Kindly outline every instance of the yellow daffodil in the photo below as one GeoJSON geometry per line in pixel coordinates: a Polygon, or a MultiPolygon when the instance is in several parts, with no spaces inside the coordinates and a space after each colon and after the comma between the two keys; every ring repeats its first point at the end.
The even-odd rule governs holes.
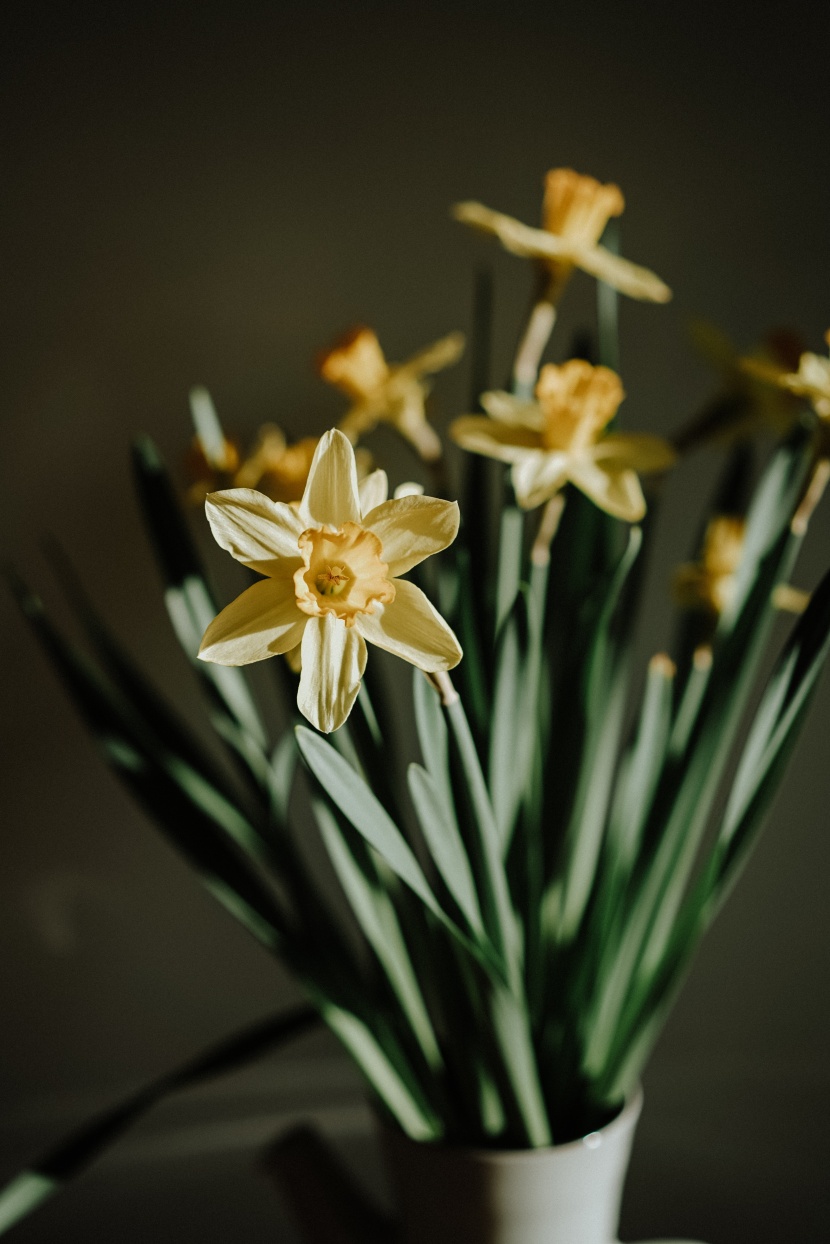
{"type": "Polygon", "coordinates": [[[746,526],[744,518],[732,515],[718,515],[707,524],[700,558],[698,562],[681,565],[674,574],[673,588],[676,601],[682,608],[702,610],[718,617],[729,605],[734,594],[735,576],[742,556],[746,526]]]}
{"type": "Polygon", "coordinates": [[[195,504],[202,504],[209,492],[224,488],[235,487],[255,488],[275,501],[296,502],[302,497],[310,466],[319,438],[308,437],[290,445],[277,425],[266,424],[260,429],[257,440],[250,454],[242,460],[237,444],[223,437],[221,453],[208,454],[200,436],[195,437],[185,466],[193,482],[188,491],[188,499],[195,504]]]}
{"type": "Polygon", "coordinates": [[[620,257],[598,244],[609,218],[620,214],[624,207],[624,196],[615,184],[604,184],[569,169],[558,168],[546,174],[542,228],[534,228],[476,202],[461,202],[452,208],[454,218],[479,230],[496,236],[504,247],[513,254],[535,260],[548,277],[548,300],[555,303],[574,268],[579,268],[631,297],[665,303],[671,296],[671,290],[655,274],[620,257]]]}
{"type": "Polygon", "coordinates": [[[358,327],[347,334],[318,358],[318,369],[322,378],[346,394],[354,403],[338,425],[353,444],[380,422],[388,422],[413,445],[423,460],[434,461],[441,457],[441,442],[426,418],[425,403],[430,387],[423,377],[448,367],[457,361],[464,349],[464,334],[453,333],[427,347],[402,364],[388,364],[375,333],[367,327],[358,327]]]}
{"type": "Polygon", "coordinates": [[[481,403],[489,416],[465,416],[454,421],[449,433],[462,448],[510,463],[512,483],[519,505],[529,510],[552,498],[568,481],[581,490],[601,509],[627,521],[637,521],[645,515],[645,501],[636,472],[658,472],[671,466],[677,455],[668,443],[654,436],[604,432],[625,395],[618,374],[605,367],[594,367],[582,360],[571,360],[562,365],[544,365],[536,387],[536,402],[526,401],[501,391],[482,394],[481,403]]]}
{"type": "MultiPolygon", "coordinates": [[[[823,420],[830,420],[830,357],[805,352],[800,355],[797,371],[792,372],[783,367],[750,359],[742,359],[742,365],[746,371],[797,396],[806,398],[812,405],[817,415],[823,420]]],[[[830,347],[830,329],[825,335],[825,340],[830,347]]]]}
{"type": "MultiPolygon", "coordinates": [[[[238,444],[225,436],[209,392],[201,385],[190,390],[191,411],[196,432],[185,466],[192,481],[187,498],[195,504],[203,504],[209,492],[235,487],[255,488],[273,500],[297,504],[302,497],[319,437],[306,437],[289,444],[280,428],[270,422],[261,427],[251,453],[243,459],[238,444]]],[[[373,469],[371,455],[365,448],[356,452],[358,477],[362,479],[373,469]]]]}
{"type": "MultiPolygon", "coordinates": [[[[745,518],[733,515],[716,515],[707,525],[699,561],[682,565],[677,568],[673,581],[673,594],[676,601],[682,608],[708,613],[713,621],[730,607],[734,596],[736,577],[743,552],[746,530],[745,518]]],[[[810,594],[787,584],[779,584],[772,590],[771,603],[778,611],[797,614],[803,612],[809,602],[810,594]]]]}
{"type": "Polygon", "coordinates": [[[207,628],[199,653],[202,659],[225,665],[244,665],[299,648],[301,670],[298,697],[298,709],[322,732],[337,729],[347,718],[358,692],[366,661],[366,641],[378,645],[431,674],[448,670],[457,664],[462,654],[456,637],[419,588],[399,577],[455,540],[459,523],[458,504],[418,495],[388,500],[385,474],[375,471],[359,491],[353,447],[341,431],[328,431],[317,447],[299,507],[276,502],[251,489],[236,489],[209,495],[206,512],[216,541],[244,565],[264,576],[222,611],[207,628]]]}
{"type": "Polygon", "coordinates": [[[790,372],[796,366],[802,349],[793,334],[784,328],[768,333],[751,359],[741,358],[733,343],[718,327],[706,321],[696,321],[690,326],[693,342],[699,354],[720,373],[720,388],[699,412],[673,435],[672,442],[679,452],[685,452],[710,440],[728,445],[766,431],[780,437],[787,432],[797,416],[797,405],[792,394],[761,380],[756,371],[790,372]]]}

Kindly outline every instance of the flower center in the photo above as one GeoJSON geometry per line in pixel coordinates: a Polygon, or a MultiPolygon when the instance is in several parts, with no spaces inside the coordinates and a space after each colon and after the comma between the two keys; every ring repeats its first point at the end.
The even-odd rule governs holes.
{"type": "Polygon", "coordinates": [[[341,596],[349,582],[349,577],[341,565],[326,565],[324,569],[315,576],[315,584],[318,592],[324,596],[341,596]]]}
{"type": "Polygon", "coordinates": [[[377,535],[350,521],[337,530],[309,529],[300,536],[298,546],[304,563],[294,574],[295,598],[299,609],[313,617],[329,613],[341,618],[347,626],[352,626],[360,613],[373,613],[376,602],[389,603],[395,598],[395,586],[388,576],[388,565],[381,560],[382,546],[377,535]]]}
{"type": "Polygon", "coordinates": [[[580,453],[594,445],[602,432],[613,417],[623,397],[622,386],[618,376],[606,367],[594,367],[582,360],[571,360],[560,366],[550,364],[543,367],[536,389],[536,396],[544,416],[545,424],[542,433],[543,446],[546,450],[580,453]]]}

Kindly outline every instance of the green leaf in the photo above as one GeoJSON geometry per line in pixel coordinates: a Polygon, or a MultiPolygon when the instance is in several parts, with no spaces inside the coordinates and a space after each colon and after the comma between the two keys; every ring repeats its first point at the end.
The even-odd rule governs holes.
{"type": "Polygon", "coordinates": [[[145,729],[151,732],[160,743],[181,758],[231,799],[235,797],[233,789],[223,778],[214,758],[205,749],[185,721],[164,698],[106,625],[90,600],[59,543],[53,539],[45,544],[45,551],[69,602],[82,625],[95,655],[116,689],[145,729]]]}
{"type": "Polygon", "coordinates": [[[150,439],[144,436],[135,443],[133,454],[134,476],[140,504],[165,585],[165,602],[177,637],[216,709],[229,714],[264,748],[267,744],[267,737],[244,674],[240,669],[199,661],[197,655],[203,632],[219,611],[205,577],[200,559],[184,518],[174,489],[158,451],[150,439]]]}
{"type": "Polygon", "coordinates": [[[59,1183],[34,1171],[25,1170],[17,1176],[0,1191],[0,1234],[4,1233],[30,1214],[62,1187],[59,1183]]]}
{"type": "MultiPolygon", "coordinates": [[[[326,1022],[339,1038],[361,1070],[379,1099],[404,1132],[413,1140],[427,1141],[440,1139],[444,1129],[441,1120],[418,1096],[387,1055],[372,1029],[354,1014],[333,1004],[326,997],[321,997],[318,1003],[326,1022]]],[[[373,1028],[380,1027],[377,1017],[373,1017],[373,1028]]]]}
{"type": "Polygon", "coordinates": [[[298,726],[295,730],[300,753],[322,792],[377,852],[393,871],[456,938],[469,951],[492,971],[492,949],[485,944],[472,942],[458,927],[441,907],[411,849],[398,828],[377,800],[369,787],[332,745],[306,727],[298,726]]]}
{"type": "Polygon", "coordinates": [[[510,985],[518,994],[520,987],[522,950],[519,927],[510,895],[499,835],[476,747],[460,698],[456,698],[444,707],[458,765],[458,803],[463,800],[470,815],[471,833],[467,840],[470,858],[480,895],[485,928],[505,966],[510,985]]]}
{"type": "Polygon", "coordinates": [[[281,941],[282,916],[276,900],[242,850],[261,852],[258,835],[240,813],[198,773],[158,743],[136,720],[129,705],[125,704],[94,664],[65,640],[49,620],[41,602],[16,575],[8,576],[20,607],[90,731],[128,789],[161,828],[167,838],[190,860],[209,887],[257,938],[273,950],[281,941]]]}
{"type": "Polygon", "coordinates": [[[415,857],[398,828],[379,803],[366,783],[332,745],[306,727],[298,726],[295,731],[300,754],[322,790],[395,872],[437,916],[440,908],[415,857]]]}
{"type": "Polygon", "coordinates": [[[471,868],[455,817],[428,771],[413,762],[408,769],[408,785],[421,830],[432,860],[444,883],[463,914],[473,934],[478,938],[485,936],[482,917],[471,868]]]}
{"type": "Polygon", "coordinates": [[[615,858],[615,865],[627,873],[637,856],[645,821],[654,795],[665,755],[671,721],[674,666],[668,658],[661,654],[650,661],[635,741],[625,759],[617,786],[609,829],[609,849],[615,858]]]}
{"type": "Polygon", "coordinates": [[[532,765],[533,750],[538,729],[536,703],[539,693],[539,679],[529,689],[527,683],[529,628],[526,593],[519,591],[500,631],[496,650],[493,706],[491,718],[488,766],[489,789],[503,854],[509,845],[532,765]]]}
{"type": "Polygon", "coordinates": [[[500,527],[496,595],[496,636],[510,611],[520,584],[522,561],[522,546],[524,527],[524,513],[514,504],[505,503],[502,510],[500,527]]]}
{"type": "Polygon", "coordinates": [[[737,769],[714,849],[711,870],[714,874],[708,899],[709,919],[721,904],[756,837],[806,715],[830,649],[830,575],[829,571],[814,593],[806,610],[797,622],[764,692],[753,720],[737,769]]]}
{"type": "Polygon", "coordinates": [[[150,1109],[173,1092],[236,1070],[281,1044],[300,1035],[321,1021],[317,1012],[306,1006],[261,1022],[215,1045],[168,1074],[151,1082],[61,1141],[34,1163],[32,1168],[21,1173],[0,1190],[0,1235],[18,1223],[51,1196],[84,1171],[150,1109]]]}
{"type": "Polygon", "coordinates": [[[454,808],[449,762],[448,733],[438,694],[421,670],[415,668],[413,672],[413,698],[417,735],[425,766],[450,811],[454,808]]]}
{"type": "Polygon", "coordinates": [[[612,631],[616,610],[641,547],[642,535],[639,528],[631,528],[627,548],[610,583],[587,659],[585,694],[587,733],[583,746],[575,798],[566,834],[561,915],[558,937],[565,943],[576,937],[595,879],[624,719],[628,673],[627,661],[617,661],[616,645],[612,631]]]}
{"type": "Polygon", "coordinates": [[[530,1024],[527,1009],[511,990],[500,987],[492,991],[490,1011],[495,1036],[504,1057],[504,1066],[525,1126],[529,1145],[534,1148],[552,1145],[553,1139],[548,1119],[530,1032],[530,1024]]]}
{"type": "Polygon", "coordinates": [[[381,884],[363,840],[359,838],[363,851],[356,851],[341,827],[336,816],[321,799],[313,799],[313,810],[330,860],[359,926],[382,966],[431,1070],[437,1074],[444,1065],[428,1011],[406,945],[392,900],[381,884]]]}

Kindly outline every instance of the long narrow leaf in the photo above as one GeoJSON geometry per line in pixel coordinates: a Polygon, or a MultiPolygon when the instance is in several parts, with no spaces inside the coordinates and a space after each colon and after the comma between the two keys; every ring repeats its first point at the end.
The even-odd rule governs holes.
{"type": "Polygon", "coordinates": [[[464,947],[492,970],[493,964],[493,950],[484,942],[472,942],[442,908],[430,886],[414,854],[398,828],[380,804],[364,781],[329,742],[305,727],[297,727],[296,734],[300,753],[321,790],[385,861],[392,870],[464,947]]]}
{"type": "Polygon", "coordinates": [[[480,906],[470,865],[454,814],[450,810],[428,771],[413,762],[408,769],[409,790],[426,846],[442,880],[463,914],[475,937],[485,936],[480,906]]]}
{"type": "Polygon", "coordinates": [[[0,1190],[0,1235],[6,1232],[84,1171],[152,1108],[172,1093],[236,1070],[320,1023],[320,1017],[314,1009],[304,1007],[260,1022],[221,1042],[167,1074],[155,1080],[65,1138],[0,1190]]]}
{"type": "Polygon", "coordinates": [[[428,1010],[410,958],[393,903],[381,884],[369,858],[361,858],[348,841],[335,815],[322,799],[314,799],[313,809],[327,852],[359,927],[377,956],[432,1072],[438,1072],[442,1065],[442,1059],[428,1010]]]}
{"type": "Polygon", "coordinates": [[[274,950],[280,941],[283,918],[274,897],[239,848],[257,842],[256,834],[225,799],[192,769],[161,750],[138,727],[129,710],[90,661],[70,645],[51,624],[39,599],[15,575],[9,578],[22,611],[68,691],[73,702],[104,753],[130,791],[156,821],[170,841],[191,861],[206,883],[258,939],[274,950]]]}
{"type": "Polygon", "coordinates": [[[262,746],[266,746],[266,734],[243,672],[238,669],[198,661],[197,652],[205,629],[219,611],[209,587],[197,552],[162,460],[153,442],[145,436],[135,443],[133,457],[134,472],[139,499],[165,585],[165,601],[177,636],[217,711],[228,713],[262,746]]]}

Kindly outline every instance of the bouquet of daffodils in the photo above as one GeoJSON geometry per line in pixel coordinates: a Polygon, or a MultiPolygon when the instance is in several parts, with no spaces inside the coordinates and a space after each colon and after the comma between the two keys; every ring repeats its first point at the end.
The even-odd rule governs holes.
{"type": "MultiPolygon", "coordinates": [[[[623,386],[615,369],[617,294],[663,303],[671,294],[653,273],[619,256],[614,221],[624,206],[619,189],[562,168],[547,174],[541,229],[470,202],[455,206],[455,216],[531,263],[535,286],[508,390],[481,392],[477,411],[454,419],[461,506],[452,497],[442,441],[426,416],[427,378],[460,358],[464,339],[454,333],[399,365],[388,363],[372,330],[356,329],[319,358],[319,373],[350,402],[337,429],[292,445],[269,426],[246,458],[222,429],[206,390],[193,390],[192,496],[203,501],[215,541],[251,573],[247,590],[220,609],[201,565],[178,497],[153,446],[142,440],[134,453],[139,497],[163,575],[171,623],[204,689],[206,710],[227,764],[206,749],[113,637],[69,573],[63,575],[91,642],[91,656],[68,644],[24,584],[15,583],[21,604],[114,769],[227,910],[294,972],[312,1007],[356,1060],[381,1115],[413,1139],[505,1148],[540,1147],[577,1138],[611,1119],[634,1089],[699,941],[744,865],[793,745],[829,647],[830,577],[808,597],[788,585],[796,556],[829,473],[830,361],[808,352],[791,361],[777,346],[741,361],[711,329],[700,334],[728,380],[722,395],[672,441],[617,429],[623,386]],[[713,432],[729,443],[724,470],[675,578],[676,645],[637,670],[633,636],[650,528],[661,486],[679,451],[713,432]],[[597,355],[543,363],[563,294],[580,272],[598,280],[597,355]],[[428,487],[403,483],[393,491],[360,442],[383,420],[407,440],[428,487]],[[287,711],[283,732],[273,735],[242,667],[268,660],[287,711]],[[764,688],[757,685],[777,608],[799,613],[764,688]],[[782,433],[752,491],[750,437],[763,417],[782,433]],[[418,751],[402,766],[393,744],[401,718],[413,719],[418,751]],[[382,649],[414,667],[411,684],[390,678],[372,648],[382,649]],[[317,834],[332,868],[322,881],[306,840],[317,834]]],[[[305,1011],[265,1024],[139,1094],[22,1175],[0,1200],[0,1228],[39,1201],[163,1092],[238,1061],[310,1022],[305,1011]]],[[[481,372],[486,315],[478,314],[472,351],[481,372]]]]}

